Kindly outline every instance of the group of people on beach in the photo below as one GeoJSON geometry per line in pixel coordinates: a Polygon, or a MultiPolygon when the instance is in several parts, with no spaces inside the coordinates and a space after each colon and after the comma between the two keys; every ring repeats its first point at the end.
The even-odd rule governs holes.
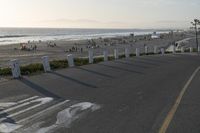
{"type": "Polygon", "coordinates": [[[79,48],[74,46],[68,50],[65,50],[65,52],[81,52],[82,53],[83,52],[83,48],[79,48]]]}
{"type": "Polygon", "coordinates": [[[20,46],[20,50],[31,51],[36,51],[37,49],[37,45],[36,44],[28,46],[29,45],[25,43],[21,43],[20,46]]]}

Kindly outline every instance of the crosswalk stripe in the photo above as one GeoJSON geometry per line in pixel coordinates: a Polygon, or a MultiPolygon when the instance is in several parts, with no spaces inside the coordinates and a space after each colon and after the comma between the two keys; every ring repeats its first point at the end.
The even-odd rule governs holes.
{"type": "Polygon", "coordinates": [[[20,104],[34,99],[40,97],[38,96],[34,96],[20,101],[18,102],[16,103],[20,104]]]}
{"type": "Polygon", "coordinates": [[[14,106],[10,108],[0,111],[0,115],[4,114],[5,113],[9,112],[22,107],[28,105],[32,103],[31,101],[29,102],[25,102],[31,100],[32,100],[36,98],[38,98],[38,96],[34,96],[36,97],[32,97],[18,102],[16,102],[20,104],[20,105],[15,104],[18,106],[14,106]],[[23,103],[24,101],[25,103],[23,103]],[[23,104],[21,104],[22,102],[23,104]]]}
{"type": "Polygon", "coordinates": [[[1,122],[7,119],[7,118],[11,118],[23,113],[36,108],[43,105],[48,103],[52,101],[52,100],[49,99],[49,101],[43,102],[42,102],[39,104],[37,104],[28,108],[25,109],[17,112],[9,115],[8,116],[7,115],[5,119],[5,117],[0,119],[0,123],[1,122]]]}
{"type": "Polygon", "coordinates": [[[42,115],[42,114],[46,114],[45,113],[57,108],[60,106],[61,106],[69,102],[71,100],[66,100],[64,101],[49,107],[48,108],[33,115],[26,118],[20,120],[15,123],[19,123],[18,124],[24,123],[29,120],[35,117],[38,117],[42,115]]]}

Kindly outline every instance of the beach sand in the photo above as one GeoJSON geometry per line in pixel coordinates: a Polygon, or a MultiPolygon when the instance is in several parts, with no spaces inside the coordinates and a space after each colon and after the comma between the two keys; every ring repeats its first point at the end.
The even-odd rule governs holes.
{"type": "Polygon", "coordinates": [[[49,42],[44,42],[30,43],[26,45],[29,47],[34,46],[36,43],[37,47],[37,50],[25,51],[27,50],[20,50],[20,44],[16,44],[0,46],[0,67],[8,67],[9,65],[9,61],[13,59],[18,59],[20,60],[20,64],[23,65],[33,63],[41,63],[41,57],[44,56],[49,56],[50,60],[55,60],[66,59],[68,54],[73,54],[75,58],[76,57],[87,57],[88,53],[88,46],[93,47],[95,52],[94,51],[95,56],[97,56],[102,55],[103,51],[103,49],[107,48],[109,52],[110,55],[113,55],[113,52],[115,48],[119,48],[121,54],[122,52],[123,54],[125,46],[126,47],[130,47],[131,48],[131,52],[134,53],[136,48],[140,48],[142,53],[144,50],[144,45],[148,46],[150,51],[153,52],[153,47],[156,46],[159,48],[163,47],[166,48],[171,44],[176,41],[186,38],[187,38],[187,36],[182,34],[183,33],[174,33],[173,36],[169,34],[164,34],[162,35],[162,39],[150,39],[150,36],[145,35],[141,36],[131,37],[132,36],[126,37],[122,37],[108,38],[102,39],[102,38],[90,40],[81,40],[71,41],[63,40],[59,40],[52,42],[51,41],[51,45],[56,44],[56,46],[54,47],[48,47],[49,42]],[[73,46],[77,48],[78,48],[77,52],[70,52],[69,49],[72,49],[73,46]],[[81,47],[83,51],[81,53],[81,47]]]}

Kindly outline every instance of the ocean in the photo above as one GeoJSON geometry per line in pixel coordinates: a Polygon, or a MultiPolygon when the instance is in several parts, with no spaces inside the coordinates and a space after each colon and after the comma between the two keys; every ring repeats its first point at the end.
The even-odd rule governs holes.
{"type": "Polygon", "coordinates": [[[122,36],[127,36],[133,33],[135,34],[133,35],[138,35],[151,34],[156,31],[156,32],[161,33],[166,33],[170,31],[171,30],[161,30],[141,29],[81,29],[61,28],[0,28],[0,45],[5,45],[21,43],[25,43],[29,41],[40,41],[38,40],[44,41],[63,40],[81,40],[85,39],[104,38],[122,36]]]}

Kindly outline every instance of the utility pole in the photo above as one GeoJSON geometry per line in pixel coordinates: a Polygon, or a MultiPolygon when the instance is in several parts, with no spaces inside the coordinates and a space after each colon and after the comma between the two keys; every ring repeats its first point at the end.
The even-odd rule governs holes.
{"type": "Polygon", "coordinates": [[[194,21],[190,23],[195,27],[191,27],[195,29],[196,39],[197,50],[197,52],[199,48],[198,39],[198,25],[200,25],[200,20],[196,19],[194,19],[194,21]]]}

